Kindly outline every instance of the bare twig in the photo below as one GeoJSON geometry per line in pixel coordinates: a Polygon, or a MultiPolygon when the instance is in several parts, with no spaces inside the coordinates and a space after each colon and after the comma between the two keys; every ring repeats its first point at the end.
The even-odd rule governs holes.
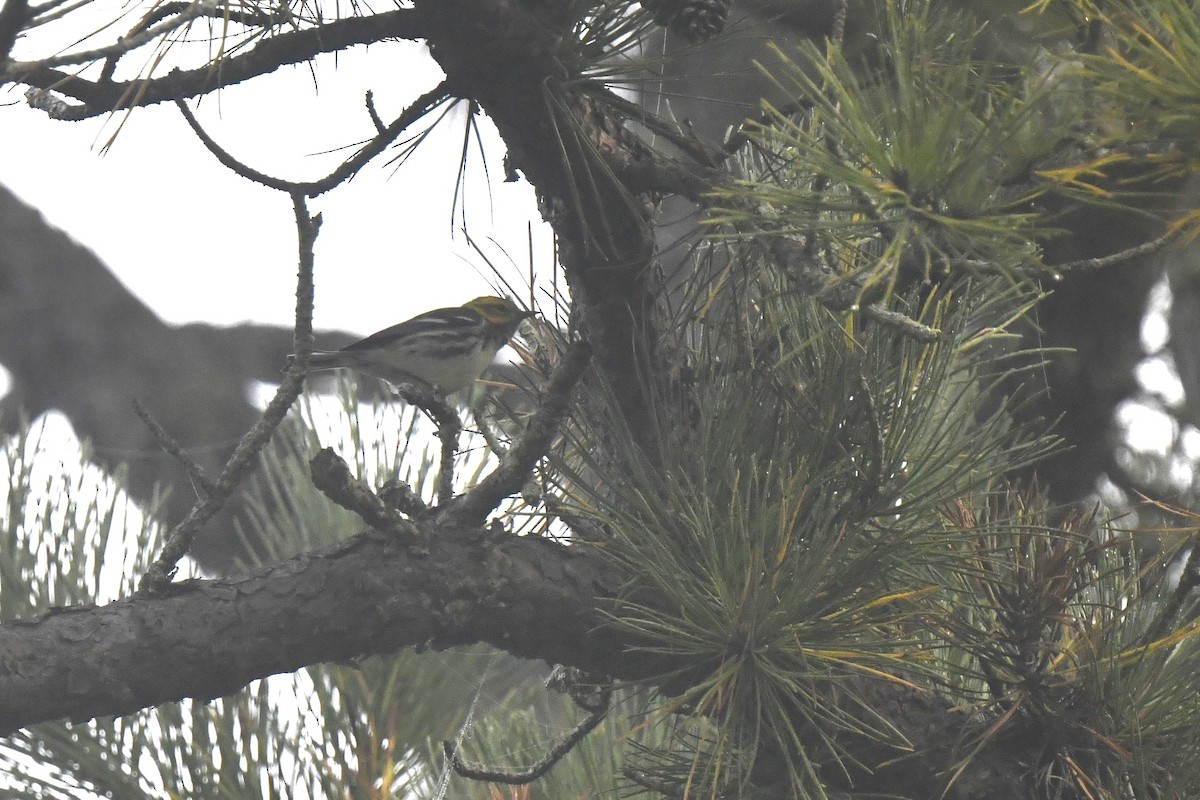
{"type": "Polygon", "coordinates": [[[218,145],[203,128],[183,100],[174,101],[187,122],[199,139],[221,164],[243,178],[270,188],[290,193],[302,191],[299,183],[278,179],[254,169],[238,160],[218,145]]]}
{"type": "Polygon", "coordinates": [[[128,46],[108,56],[103,66],[99,82],[104,83],[110,81],[121,58],[141,44],[132,44],[134,37],[141,34],[153,25],[174,15],[187,15],[189,20],[198,17],[207,17],[218,20],[223,24],[236,23],[249,27],[268,27],[290,18],[290,10],[285,6],[281,6],[282,13],[277,16],[254,10],[235,10],[224,4],[219,5],[211,2],[185,2],[177,0],[156,5],[117,42],[128,46]]]}
{"type": "Polygon", "coordinates": [[[357,44],[364,44],[395,38],[419,40],[429,33],[421,17],[411,9],[405,8],[363,17],[348,17],[313,27],[285,32],[266,37],[242,54],[221,59],[218,70],[208,64],[189,70],[176,70],[157,78],[140,77],[129,81],[91,81],[54,67],[46,66],[46,62],[10,62],[6,71],[0,74],[0,81],[22,83],[36,89],[56,92],[83,105],[64,104],[61,119],[79,120],[103,114],[113,110],[154,104],[208,93],[276,70],[282,66],[309,61],[318,54],[343,50],[357,44]]]}
{"type": "Polygon", "coordinates": [[[240,9],[231,7],[228,3],[185,2],[181,0],[173,0],[155,5],[126,35],[137,34],[154,24],[173,15],[197,12],[198,6],[198,15],[236,23],[250,27],[265,27],[285,21],[292,17],[290,8],[283,4],[276,5],[273,10],[279,13],[270,14],[244,6],[240,9]]]}
{"type": "Polygon", "coordinates": [[[441,506],[453,498],[454,471],[454,460],[458,450],[459,437],[462,430],[462,423],[457,411],[446,402],[444,398],[426,388],[410,384],[396,386],[398,394],[408,403],[424,411],[436,424],[441,447],[438,478],[438,501],[441,506]]]}
{"type": "Polygon", "coordinates": [[[365,102],[368,113],[376,129],[377,133],[382,134],[386,127],[378,113],[374,101],[374,95],[372,90],[367,90],[365,98],[365,102]]]}
{"type": "Polygon", "coordinates": [[[162,448],[182,465],[188,473],[194,483],[198,485],[206,495],[211,496],[216,492],[216,486],[207,476],[202,468],[165,429],[163,429],[139,400],[133,399],[134,410],[154,436],[162,448]]]}
{"type": "Polygon", "coordinates": [[[888,309],[878,303],[860,307],[860,310],[866,317],[891,328],[903,335],[914,340],[927,343],[939,340],[943,334],[941,330],[924,324],[900,312],[888,309]]]}
{"type": "Polygon", "coordinates": [[[70,2],[66,0],[52,0],[48,2],[31,6],[26,25],[26,31],[67,15],[90,3],[93,0],[74,0],[70,2]]]}
{"type": "Polygon", "coordinates": [[[85,104],[74,104],[66,101],[58,95],[48,90],[33,88],[28,88],[24,95],[29,107],[44,112],[52,120],[68,120],[84,118],[95,115],[87,112],[91,109],[85,104]]]}
{"type": "Polygon", "coordinates": [[[456,774],[471,780],[509,785],[526,785],[542,777],[603,721],[607,714],[610,705],[611,691],[607,690],[602,703],[539,760],[527,768],[516,771],[506,771],[466,765],[461,759],[454,744],[448,741],[443,741],[443,750],[456,774]]]}
{"type": "Polygon", "coordinates": [[[538,461],[547,451],[567,410],[570,396],[575,385],[581,377],[591,356],[591,347],[580,339],[569,344],[563,358],[550,377],[546,390],[520,437],[509,449],[497,467],[473,488],[446,505],[443,520],[453,524],[463,525],[480,521],[507,496],[520,491],[528,475],[538,461]]]}
{"type": "Polygon", "coordinates": [[[452,99],[448,80],[443,81],[422,95],[410,105],[387,127],[335,170],[322,180],[300,185],[309,197],[314,197],[333,189],[352,176],[368,161],[381,152],[407,128],[445,102],[452,99]]]}
{"type": "Polygon", "coordinates": [[[1123,263],[1136,258],[1157,253],[1173,241],[1182,231],[1178,229],[1172,229],[1163,235],[1151,241],[1103,257],[1083,259],[1048,266],[1051,270],[1061,273],[1091,271],[1105,268],[1123,263]]]}
{"type": "Polygon", "coordinates": [[[314,243],[320,228],[320,215],[310,217],[303,194],[295,192],[292,196],[299,241],[299,266],[297,282],[293,349],[295,357],[280,386],[255,425],[244,435],[225,465],[210,494],[194,505],[186,517],[171,530],[158,558],[144,576],[141,586],[142,590],[151,592],[165,588],[175,573],[179,559],[187,553],[198,530],[222,508],[236,487],[251,469],[257,456],[269,440],[302,390],[313,341],[312,328],[314,243]]]}
{"type": "Polygon", "coordinates": [[[472,411],[472,417],[478,430],[491,452],[499,458],[503,458],[509,449],[501,443],[480,409],[477,408],[472,411]]]}
{"type": "Polygon", "coordinates": [[[417,541],[418,535],[416,527],[371,490],[366,484],[354,477],[345,463],[331,448],[324,448],[309,461],[310,473],[314,485],[335,503],[357,514],[369,525],[375,529],[402,536],[409,541],[417,541]]]}
{"type": "Polygon", "coordinates": [[[31,62],[22,62],[20,66],[25,70],[32,72],[65,66],[84,64],[108,58],[119,57],[185,25],[203,14],[205,7],[202,3],[190,3],[174,17],[119,38],[116,42],[101,47],[78,51],[31,62]]]}
{"type": "Polygon", "coordinates": [[[445,80],[405,109],[397,119],[383,129],[329,175],[317,181],[295,182],[269,176],[242,163],[226,151],[211,138],[198,122],[184,101],[177,99],[176,104],[190,126],[207,149],[225,166],[244,178],[268,187],[291,193],[301,193],[308,197],[315,197],[334,188],[350,178],[372,158],[380,153],[408,127],[448,99],[447,84],[445,80]]]}

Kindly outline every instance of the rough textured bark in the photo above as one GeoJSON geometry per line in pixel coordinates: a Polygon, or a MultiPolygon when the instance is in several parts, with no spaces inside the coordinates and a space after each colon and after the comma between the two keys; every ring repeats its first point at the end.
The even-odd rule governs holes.
{"type": "MultiPolygon", "coordinates": [[[[106,605],[55,609],[37,618],[0,624],[0,735],[44,720],[126,714],[145,707],[188,697],[203,700],[229,695],[254,679],[324,661],[338,661],[410,647],[444,647],[484,641],[519,657],[572,665],[616,678],[646,680],[683,666],[665,657],[631,650],[637,643],[606,624],[605,612],[624,578],[594,552],[537,538],[496,537],[491,531],[443,529],[427,536],[419,546],[405,546],[396,537],[372,531],[236,578],[182,581],[164,595],[138,595],[106,605]]],[[[865,681],[854,691],[868,694],[875,709],[885,709],[914,749],[901,763],[898,748],[866,739],[844,743],[858,761],[845,773],[839,765],[824,765],[831,785],[863,791],[904,788],[918,796],[938,796],[964,731],[971,722],[935,695],[895,683],[865,681]]],[[[1015,796],[1022,776],[1010,754],[999,750],[980,754],[945,798],[1005,798],[1015,796]]],[[[677,674],[669,689],[676,693],[687,689],[677,674]]]]}
{"type": "Polygon", "coordinates": [[[602,622],[596,599],[615,590],[616,578],[597,561],[541,539],[502,538],[490,543],[468,542],[448,531],[423,546],[401,546],[396,538],[375,532],[232,579],[181,581],[163,595],[139,595],[100,607],[88,606],[54,610],[39,618],[0,625],[0,731],[7,733],[27,724],[67,716],[77,719],[130,713],[136,709],[183,698],[211,699],[235,692],[251,680],[315,663],[391,651],[404,646],[436,646],[485,641],[520,656],[588,665],[618,674],[630,672],[635,660],[625,657],[611,635],[596,631],[602,622]]]}
{"type": "Polygon", "coordinates": [[[522,171],[547,204],[559,242],[562,263],[583,327],[595,349],[596,359],[635,428],[645,421],[641,380],[664,371],[657,361],[650,280],[653,251],[652,210],[622,186],[613,174],[643,156],[632,137],[591,101],[582,85],[570,83],[571,70],[559,61],[561,40],[570,34],[569,24],[547,9],[516,3],[469,0],[426,0],[414,4],[425,25],[431,54],[446,73],[453,92],[476,102],[496,125],[508,148],[510,168],[522,171]]]}

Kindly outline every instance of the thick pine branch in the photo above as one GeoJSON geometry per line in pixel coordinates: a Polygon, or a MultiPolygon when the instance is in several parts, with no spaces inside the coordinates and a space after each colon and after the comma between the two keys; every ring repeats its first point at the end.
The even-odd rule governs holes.
{"type": "Polygon", "coordinates": [[[161,595],[139,595],[106,605],[56,609],[40,617],[0,624],[0,733],[8,734],[23,726],[64,717],[80,720],[103,715],[119,715],[182,698],[206,700],[234,693],[252,680],[313,664],[389,652],[403,647],[488,642],[522,657],[582,665],[616,675],[635,673],[637,661],[623,655],[620,642],[598,630],[602,620],[597,606],[619,583],[599,561],[543,539],[507,537],[481,545],[482,530],[466,537],[445,531],[418,547],[403,546],[397,538],[373,531],[237,578],[179,581],[161,595]]]}
{"type": "Polygon", "coordinates": [[[572,39],[571,21],[555,16],[571,9],[569,4],[538,5],[486,0],[417,0],[415,7],[426,25],[430,53],[446,74],[452,92],[471,99],[492,119],[507,148],[509,167],[522,173],[546,201],[560,248],[559,254],[583,331],[594,351],[596,364],[613,388],[631,425],[638,426],[647,418],[639,382],[645,374],[661,375],[666,371],[656,361],[651,279],[654,248],[651,202],[635,195],[618,174],[653,155],[637,143],[615,115],[610,115],[589,96],[590,84],[575,80],[568,66],[576,56],[564,44],[572,39]]]}
{"type": "MultiPolygon", "coordinates": [[[[37,618],[0,624],[0,735],[43,721],[126,714],[158,704],[189,698],[207,700],[229,695],[256,679],[318,663],[342,661],[408,647],[446,647],[483,641],[520,657],[570,665],[619,679],[648,680],[676,670],[669,692],[685,691],[680,663],[633,649],[638,644],[607,625],[604,611],[623,582],[609,562],[583,550],[532,537],[490,537],[485,530],[441,530],[418,546],[403,545],[396,537],[372,531],[236,578],[178,582],[164,595],[139,595],[106,605],[56,609],[37,618]]],[[[865,769],[850,762],[826,767],[831,785],[870,791],[902,788],[914,796],[939,796],[967,720],[934,694],[905,685],[865,679],[858,685],[829,688],[831,701],[840,691],[869,698],[872,708],[894,710],[888,717],[913,746],[910,753],[868,739],[844,743],[857,762],[868,765],[892,762],[885,768],[865,769]]],[[[1015,797],[1021,780],[1011,757],[996,751],[976,756],[946,799],[1015,797]]]]}

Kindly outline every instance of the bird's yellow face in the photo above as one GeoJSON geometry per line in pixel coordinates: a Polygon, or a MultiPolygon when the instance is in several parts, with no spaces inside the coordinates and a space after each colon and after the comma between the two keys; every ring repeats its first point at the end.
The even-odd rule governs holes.
{"type": "Polygon", "coordinates": [[[532,312],[523,311],[507,298],[492,296],[483,296],[465,303],[464,307],[472,310],[479,314],[490,324],[502,326],[512,324],[533,315],[532,312]]]}

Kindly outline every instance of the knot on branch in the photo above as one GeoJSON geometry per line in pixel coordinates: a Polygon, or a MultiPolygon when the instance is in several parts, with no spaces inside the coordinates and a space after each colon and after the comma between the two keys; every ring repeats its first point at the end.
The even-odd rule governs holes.
{"type": "Polygon", "coordinates": [[[389,533],[398,534],[411,541],[417,540],[416,528],[396,510],[390,507],[363,482],[354,477],[345,463],[331,448],[323,448],[309,461],[310,473],[314,485],[335,503],[357,514],[373,527],[389,533]]]}

